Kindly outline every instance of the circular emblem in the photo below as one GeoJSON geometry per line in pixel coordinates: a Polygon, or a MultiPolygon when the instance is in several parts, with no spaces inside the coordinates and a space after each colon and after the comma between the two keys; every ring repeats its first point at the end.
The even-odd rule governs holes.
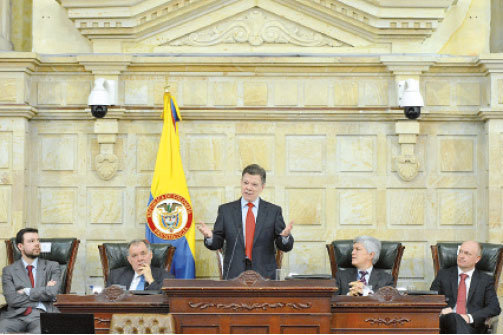
{"type": "Polygon", "coordinates": [[[146,215],[149,227],[154,234],[160,238],[167,240],[173,240],[184,236],[189,229],[192,223],[192,209],[188,201],[178,194],[164,194],[157,197],[149,204],[146,215]]]}

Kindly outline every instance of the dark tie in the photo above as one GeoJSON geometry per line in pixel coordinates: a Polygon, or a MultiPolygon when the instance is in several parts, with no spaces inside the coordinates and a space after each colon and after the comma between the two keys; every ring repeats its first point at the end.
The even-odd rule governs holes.
{"type": "MultiPolygon", "coordinates": [[[[33,273],[32,271],[34,267],[31,265],[26,266],[28,273],[29,280],[30,279],[32,289],[34,286],[34,280],[33,273]]],[[[29,315],[32,311],[32,307],[27,307],[26,312],[25,310],[24,315],[29,315]]]]}
{"type": "Polygon", "coordinates": [[[144,290],[145,286],[145,280],[144,275],[140,275],[139,277],[140,279],[136,288],[136,290],[144,290]]]}
{"type": "Polygon", "coordinates": [[[458,287],[458,292],[456,304],[456,313],[461,314],[466,314],[466,285],[465,281],[468,276],[468,275],[463,273],[459,275],[461,276],[460,281],[458,287]]]}
{"type": "Polygon", "coordinates": [[[359,271],[360,277],[359,281],[361,282],[365,285],[367,285],[366,279],[365,276],[367,275],[367,271],[359,271]]]}
{"type": "Polygon", "coordinates": [[[252,258],[253,241],[254,237],[255,225],[255,218],[252,209],[254,205],[252,204],[254,203],[248,203],[247,206],[248,206],[248,210],[246,218],[246,244],[245,249],[246,257],[251,260],[252,258]]]}

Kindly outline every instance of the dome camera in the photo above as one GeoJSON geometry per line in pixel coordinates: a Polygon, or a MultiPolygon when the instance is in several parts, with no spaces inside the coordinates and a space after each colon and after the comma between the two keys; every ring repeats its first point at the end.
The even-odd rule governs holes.
{"type": "Polygon", "coordinates": [[[108,110],[108,106],[115,105],[116,103],[115,94],[116,90],[115,89],[116,85],[115,81],[111,80],[106,80],[103,78],[99,78],[95,80],[93,89],[92,89],[88,99],[88,104],[91,108],[91,112],[94,118],[103,118],[106,114],[108,110]]]}
{"type": "Polygon", "coordinates": [[[414,79],[406,79],[408,80],[398,82],[398,94],[399,106],[404,108],[404,112],[405,116],[409,119],[417,119],[420,115],[421,109],[424,105],[424,101],[419,90],[419,82],[414,79]]]}

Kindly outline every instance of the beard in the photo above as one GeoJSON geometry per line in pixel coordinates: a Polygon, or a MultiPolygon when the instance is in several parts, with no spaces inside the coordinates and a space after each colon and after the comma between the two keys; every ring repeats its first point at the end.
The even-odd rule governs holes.
{"type": "Polygon", "coordinates": [[[38,257],[40,254],[40,250],[33,250],[30,252],[29,252],[25,250],[24,253],[24,255],[28,258],[34,259],[38,257]]]}

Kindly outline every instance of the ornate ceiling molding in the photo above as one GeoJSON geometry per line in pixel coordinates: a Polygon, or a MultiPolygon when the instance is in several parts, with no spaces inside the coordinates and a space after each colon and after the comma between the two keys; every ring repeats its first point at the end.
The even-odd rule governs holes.
{"type": "MultiPolygon", "coordinates": [[[[57,0],[65,9],[78,30],[91,41],[104,44],[110,41],[141,44],[144,51],[154,51],[155,47],[184,45],[197,47],[207,44],[214,45],[231,43],[242,44],[240,32],[234,39],[222,35],[222,30],[229,29],[229,23],[233,17],[250,15],[249,10],[264,10],[275,16],[277,33],[282,37],[261,39],[270,44],[288,44],[304,48],[325,46],[330,49],[342,46],[360,47],[389,44],[395,42],[422,42],[432,34],[443,19],[450,6],[455,6],[458,0],[143,0],[57,0]],[[305,35],[300,39],[293,34],[291,29],[285,29],[288,21],[294,22],[305,35]],[[210,29],[215,29],[220,32],[209,34],[210,29]],[[227,20],[227,29],[221,25],[227,20]]],[[[246,42],[254,48],[262,45],[256,34],[248,32],[249,38],[246,42]]],[[[259,18],[263,24],[269,24],[269,21],[259,18]]],[[[246,25],[253,29],[258,23],[246,25]]]]}
{"type": "Polygon", "coordinates": [[[255,8],[247,11],[238,16],[220,23],[213,25],[199,31],[187,35],[166,44],[173,46],[211,46],[221,44],[246,44],[252,46],[260,46],[266,44],[290,44],[302,47],[332,47],[349,46],[349,45],[320,33],[304,27],[292,21],[285,20],[278,16],[267,12],[259,8],[255,8]]]}

